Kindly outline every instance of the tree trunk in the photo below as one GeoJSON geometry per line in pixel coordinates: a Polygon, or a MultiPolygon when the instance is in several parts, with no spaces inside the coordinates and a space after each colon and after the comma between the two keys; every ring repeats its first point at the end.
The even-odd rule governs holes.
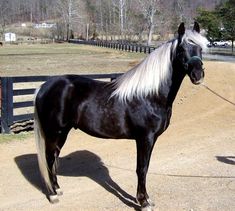
{"type": "Polygon", "coordinates": [[[149,29],[148,34],[148,39],[147,44],[148,46],[151,45],[153,31],[154,29],[154,25],[153,21],[154,15],[154,10],[152,6],[150,13],[149,20],[149,22],[148,26],[149,24],[148,31],[149,29]]]}
{"type": "Polygon", "coordinates": [[[100,17],[101,29],[102,33],[104,31],[104,27],[103,18],[103,12],[102,7],[102,3],[100,0],[100,17]]]}
{"type": "Polygon", "coordinates": [[[154,26],[152,23],[149,27],[148,36],[148,38],[147,45],[150,46],[152,41],[152,37],[154,26]]]}
{"type": "Polygon", "coordinates": [[[66,40],[68,41],[70,38],[71,23],[72,21],[72,0],[69,0],[68,5],[68,18],[67,22],[68,20],[67,25],[67,30],[66,28],[67,32],[67,36],[66,40]]]}
{"type": "Polygon", "coordinates": [[[68,22],[66,29],[66,41],[70,40],[69,39],[69,35],[70,27],[68,22]]]}
{"type": "Polygon", "coordinates": [[[124,23],[124,0],[120,0],[119,3],[120,3],[119,7],[120,17],[120,29],[121,35],[123,35],[124,23]]]}
{"type": "Polygon", "coordinates": [[[89,22],[86,27],[86,39],[88,42],[89,38],[89,22]]]}
{"type": "Polygon", "coordinates": [[[234,40],[232,38],[232,54],[234,51],[234,40]]]}

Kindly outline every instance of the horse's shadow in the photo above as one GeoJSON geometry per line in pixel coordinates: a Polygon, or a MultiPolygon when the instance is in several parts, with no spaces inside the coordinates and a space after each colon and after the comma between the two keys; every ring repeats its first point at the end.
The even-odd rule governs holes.
{"type": "Polygon", "coordinates": [[[221,162],[231,165],[235,165],[235,156],[216,156],[216,159],[221,162]]]}
{"type": "MultiPolygon", "coordinates": [[[[66,176],[79,177],[87,177],[91,179],[100,185],[109,192],[116,196],[118,198],[125,204],[136,209],[140,209],[136,202],[135,198],[124,191],[119,185],[114,182],[110,176],[107,168],[102,161],[100,157],[93,153],[85,150],[83,151],[77,151],[59,159],[59,164],[58,175],[66,176]]],[[[22,155],[15,158],[15,161],[23,176],[34,186],[39,190],[40,190],[45,194],[47,192],[42,182],[38,166],[37,158],[37,154],[25,154],[27,155],[22,155]]]]}

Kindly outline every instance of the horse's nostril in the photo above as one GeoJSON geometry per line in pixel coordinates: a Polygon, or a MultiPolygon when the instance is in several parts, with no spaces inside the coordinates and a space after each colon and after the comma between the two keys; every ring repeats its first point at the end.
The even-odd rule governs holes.
{"type": "Polygon", "coordinates": [[[204,78],[204,71],[202,71],[201,74],[201,78],[204,78]]]}
{"type": "Polygon", "coordinates": [[[191,72],[191,77],[192,79],[196,79],[196,74],[193,72],[191,72]]]}

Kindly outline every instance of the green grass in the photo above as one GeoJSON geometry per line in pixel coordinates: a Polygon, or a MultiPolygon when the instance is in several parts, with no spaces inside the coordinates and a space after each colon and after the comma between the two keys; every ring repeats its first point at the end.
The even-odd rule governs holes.
{"type": "Polygon", "coordinates": [[[5,143],[7,143],[13,141],[22,141],[27,139],[33,136],[33,133],[31,132],[23,132],[19,134],[0,134],[0,144],[5,143]]]}

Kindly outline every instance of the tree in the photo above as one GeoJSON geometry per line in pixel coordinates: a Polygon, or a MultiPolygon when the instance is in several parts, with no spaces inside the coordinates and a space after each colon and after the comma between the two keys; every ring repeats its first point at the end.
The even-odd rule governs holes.
{"type": "Polygon", "coordinates": [[[0,1],[0,34],[4,34],[7,22],[8,14],[10,10],[9,6],[7,1],[0,1]]]}
{"type": "Polygon", "coordinates": [[[77,0],[58,0],[57,5],[57,11],[59,15],[60,18],[61,16],[61,24],[64,25],[66,33],[66,40],[68,40],[70,39],[72,35],[73,27],[77,24],[78,24],[82,17],[80,15],[80,2],[77,0]]]}
{"type": "Polygon", "coordinates": [[[148,32],[148,36],[147,45],[151,45],[152,35],[154,30],[155,24],[155,20],[154,18],[157,12],[159,6],[160,0],[147,0],[143,1],[139,0],[138,4],[139,2],[140,9],[146,20],[148,32]]]}
{"type": "Polygon", "coordinates": [[[121,38],[124,33],[126,20],[126,9],[127,3],[126,5],[126,0],[112,0],[113,5],[118,13],[119,25],[119,27],[121,38]]]}
{"type": "MultiPolygon", "coordinates": [[[[163,37],[173,32],[177,25],[182,21],[186,22],[187,24],[191,23],[195,15],[196,8],[200,6],[207,9],[214,9],[216,4],[227,0],[209,0],[205,1],[185,0],[173,0],[169,1],[157,0],[0,0],[0,30],[3,31],[7,26],[15,23],[28,22],[35,23],[52,21],[57,23],[57,29],[53,32],[62,35],[59,37],[67,39],[70,38],[71,30],[75,32],[75,35],[81,35],[84,39],[86,28],[90,38],[94,34],[93,38],[99,35],[106,35],[106,38],[113,35],[116,40],[118,35],[123,35],[120,37],[127,39],[133,36],[143,37],[142,34],[148,33],[147,44],[151,44],[152,35],[155,31],[163,37]]],[[[226,37],[229,30],[227,30],[226,24],[222,24],[226,31],[226,37]]],[[[234,2],[234,0],[229,0],[229,2],[234,2]]],[[[225,20],[227,18],[223,16],[225,20]]]]}
{"type": "Polygon", "coordinates": [[[205,10],[201,8],[198,11],[199,15],[196,18],[196,22],[197,20],[206,31],[207,32],[206,36],[208,40],[212,43],[216,40],[220,40],[221,38],[220,21],[216,12],[215,11],[211,11],[205,10]]]}
{"type": "Polygon", "coordinates": [[[232,42],[232,51],[234,50],[235,30],[235,0],[229,0],[225,2],[220,4],[215,10],[209,11],[201,9],[199,11],[199,16],[196,18],[198,22],[200,22],[207,32],[207,37],[210,42],[212,42],[217,39],[231,40],[232,42]]]}
{"type": "Polygon", "coordinates": [[[173,10],[171,11],[172,13],[173,18],[171,18],[171,27],[174,32],[176,32],[178,28],[179,23],[183,22],[187,22],[185,21],[187,20],[184,13],[185,9],[184,10],[185,6],[185,0],[175,0],[173,3],[173,10]]]}
{"type": "Polygon", "coordinates": [[[234,49],[235,31],[235,0],[229,0],[223,4],[219,7],[219,13],[218,11],[219,16],[221,19],[223,27],[222,30],[222,35],[225,40],[231,40],[232,42],[232,53],[234,49]]]}

